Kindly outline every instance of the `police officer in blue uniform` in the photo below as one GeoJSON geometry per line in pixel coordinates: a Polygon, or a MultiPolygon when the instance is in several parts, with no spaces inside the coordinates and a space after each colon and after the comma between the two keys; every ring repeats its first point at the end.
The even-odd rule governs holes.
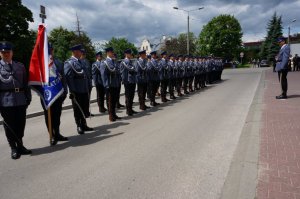
{"type": "MultiPolygon", "coordinates": [[[[68,141],[68,138],[61,135],[60,130],[60,121],[62,110],[62,105],[68,93],[68,90],[66,80],[64,73],[64,66],[62,62],[56,58],[54,56],[54,51],[52,46],[49,42],[49,51],[53,61],[53,66],[52,66],[56,71],[59,76],[63,86],[64,90],[63,94],[60,95],[58,99],[56,99],[54,103],[51,105],[50,109],[51,113],[52,131],[52,135],[53,139],[49,141],[51,146],[56,145],[58,141],[68,141]]],[[[41,102],[44,112],[45,122],[48,129],[49,131],[48,122],[48,111],[46,108],[41,98],[41,102]]]]}
{"type": "Polygon", "coordinates": [[[90,80],[88,76],[89,74],[85,65],[81,60],[82,52],[81,50],[83,46],[79,44],[71,47],[72,55],[69,59],[65,61],[64,66],[64,72],[66,77],[67,83],[70,93],[70,98],[72,102],[75,120],[77,126],[77,130],[78,134],[83,134],[87,131],[91,131],[94,129],[87,126],[86,119],[89,115],[89,100],[90,84],[90,80]]]}
{"type": "Polygon", "coordinates": [[[185,69],[183,63],[183,55],[178,55],[178,61],[176,63],[177,67],[176,65],[178,71],[177,76],[177,84],[176,82],[177,95],[180,97],[184,95],[182,93],[181,90],[183,82],[184,74],[185,69]]]}
{"type": "Polygon", "coordinates": [[[132,59],[132,53],[133,53],[131,49],[127,49],[124,51],[125,57],[126,58],[122,60],[120,66],[120,70],[122,79],[125,89],[125,96],[126,112],[128,116],[132,116],[132,115],[137,113],[137,112],[133,110],[133,102],[135,93],[136,85],[136,80],[137,70],[132,59]]]}
{"type": "Polygon", "coordinates": [[[189,69],[188,71],[189,65],[189,56],[187,55],[184,56],[183,66],[184,70],[183,77],[183,87],[185,96],[186,94],[190,94],[189,93],[187,89],[189,80],[189,69]]]}
{"type": "Polygon", "coordinates": [[[177,69],[175,65],[175,56],[174,54],[170,54],[169,57],[169,62],[168,62],[170,78],[169,79],[169,89],[170,99],[176,99],[175,95],[174,94],[174,89],[177,73],[177,69]]]}
{"type": "Polygon", "coordinates": [[[147,90],[148,86],[148,82],[147,65],[147,57],[146,52],[145,50],[141,50],[140,52],[139,50],[139,57],[137,61],[136,60],[135,65],[137,72],[137,77],[136,75],[137,80],[138,90],[138,94],[139,100],[140,110],[145,110],[148,108],[149,108],[145,103],[147,90]]]}
{"type": "Polygon", "coordinates": [[[89,100],[88,109],[88,113],[87,117],[92,116],[93,116],[95,115],[90,112],[90,102],[92,87],[93,87],[92,80],[93,82],[92,77],[92,67],[90,63],[86,58],[86,51],[83,47],[81,50],[82,54],[81,59],[82,62],[86,68],[88,81],[89,82],[88,86],[89,90],[89,100]]]}
{"type": "Polygon", "coordinates": [[[161,69],[158,64],[157,57],[157,52],[155,51],[150,52],[151,58],[148,62],[147,64],[147,68],[149,77],[150,95],[150,102],[151,106],[156,106],[160,104],[155,101],[155,96],[158,89],[160,85],[160,73],[161,69]]]}
{"type": "Polygon", "coordinates": [[[103,61],[102,60],[102,52],[100,51],[96,53],[96,63],[95,61],[92,65],[92,75],[94,83],[96,88],[97,96],[97,102],[99,110],[99,112],[104,113],[107,111],[107,110],[104,105],[105,97],[105,89],[103,83],[103,81],[101,75],[100,68],[103,61]]]}
{"type": "Polygon", "coordinates": [[[194,75],[194,62],[193,58],[194,58],[193,56],[189,56],[189,61],[187,70],[188,72],[187,71],[188,75],[188,85],[190,94],[192,92],[194,92],[193,88],[192,85],[193,87],[194,75]]]}
{"type": "Polygon", "coordinates": [[[18,159],[22,155],[32,154],[31,150],[26,149],[23,144],[23,139],[26,121],[26,110],[31,101],[31,94],[30,90],[28,86],[28,81],[27,77],[26,70],[23,64],[12,60],[13,54],[12,44],[8,42],[4,41],[0,43],[0,54],[1,58],[0,63],[0,113],[3,118],[4,126],[5,133],[10,147],[11,147],[11,159],[18,159]]]}
{"type": "Polygon", "coordinates": [[[109,47],[105,49],[107,55],[106,59],[102,62],[100,69],[101,69],[101,75],[103,83],[106,93],[106,98],[108,106],[109,119],[112,123],[118,119],[122,119],[116,115],[116,107],[118,99],[119,87],[120,83],[119,70],[115,59],[114,58],[114,49],[111,47],[109,47]]]}
{"type": "Polygon", "coordinates": [[[194,89],[196,90],[200,90],[200,64],[199,57],[195,57],[194,62],[194,78],[195,76],[194,81],[194,89]]]}
{"type": "Polygon", "coordinates": [[[169,83],[169,77],[170,79],[169,72],[169,67],[167,57],[167,52],[165,51],[161,53],[161,60],[158,62],[159,66],[161,69],[160,73],[161,89],[160,94],[161,92],[161,100],[162,102],[166,102],[169,101],[166,97],[168,85],[169,83]]]}

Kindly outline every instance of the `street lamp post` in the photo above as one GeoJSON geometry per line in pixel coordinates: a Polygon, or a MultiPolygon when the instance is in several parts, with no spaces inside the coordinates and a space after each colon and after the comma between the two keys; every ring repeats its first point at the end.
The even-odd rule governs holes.
{"type": "Polygon", "coordinates": [[[173,7],[173,9],[185,11],[183,12],[187,12],[188,16],[187,17],[187,55],[189,55],[189,31],[190,33],[189,28],[190,28],[189,25],[189,21],[190,19],[189,14],[190,12],[200,10],[204,8],[205,7],[196,8],[198,9],[189,10],[181,9],[177,7],[173,7]]]}
{"type": "Polygon", "coordinates": [[[289,23],[288,28],[288,43],[290,46],[290,25],[295,22],[296,22],[296,19],[294,19],[289,23]]]}

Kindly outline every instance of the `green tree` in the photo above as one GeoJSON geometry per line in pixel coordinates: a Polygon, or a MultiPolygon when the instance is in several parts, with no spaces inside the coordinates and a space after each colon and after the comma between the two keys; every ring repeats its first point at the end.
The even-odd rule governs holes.
{"type": "Polygon", "coordinates": [[[89,37],[85,32],[83,32],[79,35],[74,34],[75,36],[71,42],[69,42],[73,45],[80,44],[82,44],[84,48],[86,51],[86,58],[91,62],[95,61],[95,49],[92,43],[90,38],[89,37]]]}
{"type": "Polygon", "coordinates": [[[70,57],[71,53],[69,49],[71,45],[70,43],[75,39],[76,35],[71,31],[69,31],[61,26],[57,28],[55,28],[50,32],[48,38],[50,43],[51,42],[52,44],[55,52],[55,56],[62,61],[64,61],[68,59],[70,57]]]}
{"type": "Polygon", "coordinates": [[[118,38],[112,37],[112,39],[103,45],[103,48],[112,47],[114,48],[114,52],[117,54],[117,58],[120,59],[124,58],[124,51],[129,48],[132,49],[133,53],[136,54],[137,54],[138,50],[137,49],[134,45],[134,44],[129,42],[126,38],[118,38]]]}
{"type": "Polygon", "coordinates": [[[35,40],[36,32],[28,30],[29,26],[29,22],[33,22],[32,12],[26,7],[22,5],[21,0],[0,0],[0,11],[1,15],[0,20],[0,40],[3,41],[3,40],[12,42],[14,46],[14,59],[24,63],[27,68],[30,61],[31,55],[35,40]]]}
{"type": "Polygon", "coordinates": [[[273,60],[276,55],[277,54],[280,47],[279,46],[277,43],[277,39],[282,35],[282,21],[281,17],[278,17],[276,13],[276,11],[268,23],[267,31],[267,35],[261,47],[260,53],[260,57],[263,59],[268,59],[269,61],[273,60]]]}
{"type": "MultiPolygon", "coordinates": [[[[186,33],[182,33],[177,37],[171,38],[166,40],[163,45],[162,45],[160,50],[163,51],[167,51],[169,55],[170,54],[172,53],[177,55],[180,54],[187,54],[187,35],[186,33]]],[[[196,46],[197,40],[193,32],[190,32],[189,37],[189,48],[191,56],[196,54],[196,46]]]]}
{"type": "Polygon", "coordinates": [[[52,44],[55,51],[55,56],[61,60],[64,61],[68,59],[70,57],[71,53],[69,49],[72,46],[78,44],[82,44],[84,48],[86,51],[86,55],[87,59],[91,62],[94,61],[95,57],[95,50],[93,46],[92,45],[91,39],[84,33],[81,34],[81,36],[77,36],[73,31],[69,31],[61,26],[57,28],[55,28],[50,32],[49,36],[49,40],[52,44]]]}
{"type": "Polygon", "coordinates": [[[200,34],[199,33],[199,38],[197,44],[197,50],[198,54],[205,55],[213,54],[215,56],[221,57],[229,59],[232,59],[239,56],[239,52],[241,48],[242,40],[242,35],[243,35],[239,21],[233,16],[229,15],[220,15],[213,18],[208,24],[204,26],[200,34]]]}

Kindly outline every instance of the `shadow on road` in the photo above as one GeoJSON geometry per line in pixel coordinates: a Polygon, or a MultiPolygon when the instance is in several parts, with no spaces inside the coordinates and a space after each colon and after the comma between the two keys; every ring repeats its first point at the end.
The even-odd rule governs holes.
{"type": "Polygon", "coordinates": [[[289,95],[288,98],[300,98],[300,95],[289,95]]]}
{"type": "Polygon", "coordinates": [[[64,142],[60,142],[55,146],[52,147],[48,146],[40,148],[32,149],[33,152],[32,155],[33,156],[41,155],[63,150],[70,147],[76,147],[93,144],[100,141],[117,136],[124,134],[124,132],[117,133],[112,135],[106,135],[111,133],[110,129],[118,128],[120,126],[124,126],[129,124],[130,123],[120,122],[116,122],[114,123],[98,126],[99,127],[94,127],[94,131],[90,132],[87,132],[83,135],[76,135],[68,137],[70,141],[64,142]]]}

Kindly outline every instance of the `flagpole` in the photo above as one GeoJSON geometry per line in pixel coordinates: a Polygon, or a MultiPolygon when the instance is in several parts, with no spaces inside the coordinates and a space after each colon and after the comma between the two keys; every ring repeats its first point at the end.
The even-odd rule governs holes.
{"type": "MultiPolygon", "coordinates": [[[[51,111],[51,107],[52,106],[48,107],[47,111],[48,117],[48,134],[49,132],[50,146],[53,138],[52,130],[53,132],[52,127],[52,122],[51,111]]],[[[41,5],[40,6],[40,17],[42,20],[43,25],[45,22],[46,17],[46,13],[45,6],[41,5]]]]}
{"type": "Polygon", "coordinates": [[[50,144],[51,146],[51,142],[53,138],[52,129],[52,123],[51,112],[51,108],[49,107],[47,111],[48,115],[48,128],[49,134],[50,144]]]}

